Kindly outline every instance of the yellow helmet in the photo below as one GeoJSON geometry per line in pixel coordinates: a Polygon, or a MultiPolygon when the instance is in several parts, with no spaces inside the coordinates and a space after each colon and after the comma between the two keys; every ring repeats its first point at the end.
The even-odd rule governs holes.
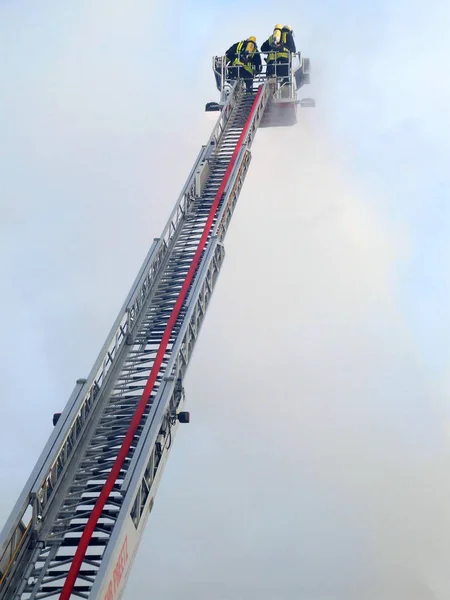
{"type": "Polygon", "coordinates": [[[256,43],[256,37],[252,36],[251,35],[248,39],[248,41],[250,41],[256,43]]]}
{"type": "Polygon", "coordinates": [[[281,30],[282,28],[283,27],[279,24],[277,24],[274,26],[274,30],[281,30]]]}

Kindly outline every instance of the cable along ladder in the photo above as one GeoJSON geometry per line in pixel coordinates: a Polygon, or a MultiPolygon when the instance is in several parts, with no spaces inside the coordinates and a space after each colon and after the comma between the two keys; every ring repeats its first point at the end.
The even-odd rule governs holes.
{"type": "Polygon", "coordinates": [[[58,417],[52,434],[0,535],[0,600],[74,599],[116,600],[122,596],[127,578],[178,424],[189,420],[189,414],[183,410],[184,400],[183,380],[224,256],[223,241],[251,160],[250,146],[271,95],[266,82],[251,94],[245,94],[239,82],[234,86],[206,145],[202,147],[185,185],[160,238],[155,239],[127,298],[88,378],[79,380],[63,412],[58,417]]]}

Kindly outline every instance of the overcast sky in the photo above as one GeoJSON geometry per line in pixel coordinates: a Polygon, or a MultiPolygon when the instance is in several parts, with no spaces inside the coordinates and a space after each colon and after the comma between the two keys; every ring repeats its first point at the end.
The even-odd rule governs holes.
{"type": "Polygon", "coordinates": [[[164,600],[381,600],[444,600],[450,594],[450,499],[448,446],[450,377],[449,192],[450,87],[448,81],[450,8],[437,0],[415,7],[403,0],[383,0],[375,4],[353,0],[285,1],[282,12],[273,11],[273,2],[168,2],[154,6],[147,0],[80,0],[75,3],[0,0],[0,267],[3,328],[0,368],[3,396],[0,426],[1,520],[7,516],[51,430],[52,413],[63,408],[77,378],[87,374],[153,238],[159,234],[195,159],[213,124],[203,113],[204,103],[217,98],[209,61],[234,42],[253,34],[262,43],[277,21],[294,27],[298,47],[311,59],[316,110],[303,112],[295,129],[257,132],[251,168],[226,240],[226,260],[185,383],[193,423],[180,430],[123,600],[147,595],[164,600]]]}

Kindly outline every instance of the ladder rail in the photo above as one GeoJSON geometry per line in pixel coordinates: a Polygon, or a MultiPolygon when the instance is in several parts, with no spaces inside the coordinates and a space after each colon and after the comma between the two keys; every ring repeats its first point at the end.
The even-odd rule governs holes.
{"type": "MultiPolygon", "coordinates": [[[[218,207],[230,178],[238,156],[247,134],[255,111],[261,96],[263,87],[259,89],[238,141],[213,202],[201,238],[176,302],[168,320],[155,360],[142,396],[140,400],[122,445],[106,482],[84,529],[61,593],[60,600],[69,600],[74,587],[96,524],[118,477],[123,463],[126,457],[150,396],[153,390],[158,373],[162,365],[164,353],[169,343],[169,339],[188,292],[208,239],[218,207]]],[[[111,544],[112,549],[117,547],[111,544]]],[[[155,411],[154,404],[151,408],[155,411]]]]}
{"type": "Polygon", "coordinates": [[[63,600],[75,597],[107,599],[111,584],[116,590],[111,598],[118,599],[153,502],[159,481],[178,425],[174,417],[184,403],[182,383],[224,256],[223,241],[251,159],[249,149],[269,99],[269,87],[263,83],[255,96],[246,97],[236,82],[207,143],[201,150],[160,238],[155,239],[88,379],[78,380],[77,385],[14,509],[0,536],[0,600],[16,600],[54,598],[63,600]],[[18,534],[26,528],[24,515],[32,503],[33,511],[30,525],[18,542],[18,534]],[[98,368],[102,369],[102,378],[98,386],[98,368]],[[6,563],[11,573],[1,573],[6,563]],[[103,462],[96,455],[105,451],[103,462]],[[70,452],[63,445],[71,441],[70,452]],[[96,554],[86,551],[100,547],[96,554]],[[75,426],[77,436],[70,437],[75,426]],[[116,581],[119,567],[121,581],[116,581]],[[108,344],[113,344],[113,357],[108,344]]]}
{"type": "Polygon", "coordinates": [[[210,148],[219,142],[237,100],[237,86],[235,86],[225,109],[217,120],[207,144],[202,147],[160,237],[155,239],[124,302],[87,379],[79,379],[55,427],[0,534],[0,583],[4,579],[5,569],[12,567],[11,558],[17,556],[20,547],[24,542],[22,532],[38,522],[57,488],[60,480],[65,474],[67,465],[76,449],[88,423],[94,403],[118,352],[136,321],[172,239],[188,210],[193,191],[195,172],[210,148]],[[30,505],[32,514],[28,516],[30,505]]]}

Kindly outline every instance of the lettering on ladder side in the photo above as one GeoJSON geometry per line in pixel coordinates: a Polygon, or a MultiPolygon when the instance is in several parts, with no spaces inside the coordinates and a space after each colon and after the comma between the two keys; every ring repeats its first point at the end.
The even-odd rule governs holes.
{"type": "Polygon", "coordinates": [[[107,590],[104,596],[104,600],[113,600],[115,598],[122,580],[128,560],[128,536],[126,536],[123,543],[118,557],[114,568],[113,573],[108,584],[107,590]]]}

